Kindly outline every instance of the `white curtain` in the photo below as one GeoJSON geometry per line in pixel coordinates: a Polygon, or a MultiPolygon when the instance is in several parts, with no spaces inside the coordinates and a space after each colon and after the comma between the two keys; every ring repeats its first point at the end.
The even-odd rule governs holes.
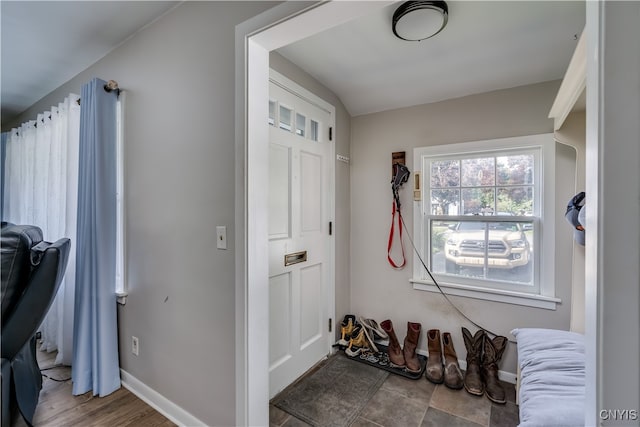
{"type": "Polygon", "coordinates": [[[52,242],[63,237],[71,238],[72,246],[66,272],[56,297],[40,329],[42,333],[42,349],[48,351],[59,350],[55,363],[71,365],[73,354],[73,325],[75,285],[78,170],[80,115],[79,96],[71,94],[61,104],[37,116],[36,120],[25,123],[19,128],[11,130],[6,147],[4,205],[3,219],[11,223],[35,225],[42,229],[44,240],[52,242]]]}

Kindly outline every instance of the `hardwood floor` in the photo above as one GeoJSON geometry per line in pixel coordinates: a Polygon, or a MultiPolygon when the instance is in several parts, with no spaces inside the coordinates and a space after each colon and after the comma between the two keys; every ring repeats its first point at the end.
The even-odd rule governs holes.
{"type": "MultiPolygon", "coordinates": [[[[175,425],[168,419],[123,387],[106,397],[94,397],[91,392],[77,396],[72,395],[71,371],[70,367],[58,367],[51,369],[46,369],[54,365],[55,353],[49,353],[39,352],[38,357],[39,364],[44,374],[50,378],[44,377],[38,405],[34,417],[34,426],[158,426],[167,427],[175,425]],[[63,380],[61,383],[53,379],[63,380]]],[[[14,426],[27,426],[23,419],[19,417],[14,426]]]]}

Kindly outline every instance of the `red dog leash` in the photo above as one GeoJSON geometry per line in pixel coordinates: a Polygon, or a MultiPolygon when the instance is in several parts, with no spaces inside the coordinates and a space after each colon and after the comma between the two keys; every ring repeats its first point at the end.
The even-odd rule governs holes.
{"type": "Polygon", "coordinates": [[[394,199],[392,207],[392,218],[388,244],[388,261],[393,268],[400,269],[404,267],[406,263],[406,260],[402,236],[403,227],[401,213],[401,205],[398,191],[403,184],[408,181],[410,173],[408,168],[402,164],[397,163],[393,165],[394,175],[392,179],[391,184],[394,199]],[[394,240],[396,216],[397,216],[399,240],[400,242],[402,257],[401,263],[396,263],[393,259],[391,255],[394,240]]]}
{"type": "Polygon", "coordinates": [[[394,199],[392,210],[392,218],[391,225],[388,242],[388,260],[390,264],[393,268],[400,269],[404,267],[406,263],[406,259],[405,254],[402,236],[403,227],[401,219],[401,214],[399,208],[396,207],[396,202],[394,199]],[[401,263],[396,263],[393,259],[391,255],[393,244],[395,229],[395,220],[397,216],[399,240],[401,248],[402,258],[401,263]]]}

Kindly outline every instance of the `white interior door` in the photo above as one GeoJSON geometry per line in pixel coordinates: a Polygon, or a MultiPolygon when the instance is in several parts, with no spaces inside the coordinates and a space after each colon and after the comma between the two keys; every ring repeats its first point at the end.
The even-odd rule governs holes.
{"type": "Polygon", "coordinates": [[[334,289],[332,238],[330,234],[330,222],[333,215],[332,150],[329,134],[333,118],[332,110],[322,105],[325,103],[273,72],[270,80],[269,123],[269,222],[269,363],[270,399],[330,352],[329,321],[333,307],[332,300],[334,289]]]}

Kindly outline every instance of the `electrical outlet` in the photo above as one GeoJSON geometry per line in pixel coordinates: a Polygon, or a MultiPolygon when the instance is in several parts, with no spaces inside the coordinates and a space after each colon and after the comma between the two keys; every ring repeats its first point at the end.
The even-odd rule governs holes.
{"type": "Polygon", "coordinates": [[[132,336],[132,353],[137,356],[139,355],[139,341],[138,337],[132,336]]]}

